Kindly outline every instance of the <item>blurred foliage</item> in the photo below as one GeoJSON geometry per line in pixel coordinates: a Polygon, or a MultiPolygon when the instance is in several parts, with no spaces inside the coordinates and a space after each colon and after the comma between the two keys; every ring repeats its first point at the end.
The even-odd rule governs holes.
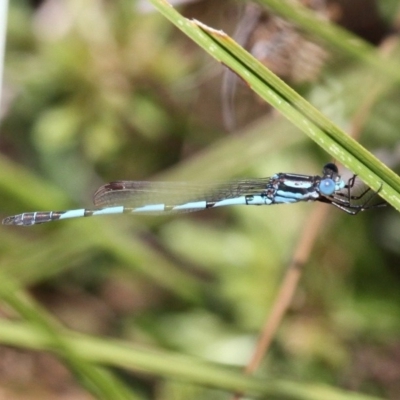
{"type": "MultiPolygon", "coordinates": [[[[248,94],[238,113],[250,115],[247,124],[231,134],[223,130],[220,93],[222,68],[156,13],[138,14],[132,1],[45,1],[34,7],[28,0],[10,2],[0,142],[0,183],[3,216],[26,211],[90,206],[92,192],[105,181],[124,179],[145,179],[159,175],[164,179],[221,180],[243,176],[268,176],[279,171],[318,174],[329,157],[287,122],[275,116],[248,94]],[[252,124],[254,110],[263,117],[252,124]]],[[[71,220],[27,228],[0,226],[1,270],[34,297],[52,316],[73,330],[106,338],[115,337],[151,348],[169,350],[226,365],[244,366],[249,358],[303,227],[307,224],[313,203],[271,208],[238,207],[170,217],[145,217],[123,216],[71,220]]],[[[391,208],[372,211],[353,218],[333,208],[315,246],[293,303],[257,376],[326,385],[393,399],[400,398],[400,272],[400,218],[391,208]]],[[[318,79],[299,90],[318,108],[346,130],[363,102],[376,83],[366,67],[334,52],[318,79]]],[[[53,398],[67,388],[74,399],[91,397],[50,357],[42,364],[22,346],[12,354],[5,345],[2,350],[12,362],[0,362],[1,386],[10,391],[9,398],[19,398],[12,389],[29,392],[32,398],[53,398]]],[[[361,142],[391,166],[399,164],[398,107],[400,94],[398,86],[383,86],[364,119],[361,142]]],[[[114,373],[140,398],[177,399],[227,399],[228,393],[170,379],[162,380],[149,375],[121,369],[114,373]]],[[[183,14],[232,33],[235,21],[237,3],[204,1],[182,9],[183,14]]],[[[387,26],[395,26],[398,0],[379,0],[378,5],[387,26]]],[[[1,308],[4,317],[15,317],[8,304],[1,308]]],[[[398,62],[398,45],[389,57],[398,62]]]]}

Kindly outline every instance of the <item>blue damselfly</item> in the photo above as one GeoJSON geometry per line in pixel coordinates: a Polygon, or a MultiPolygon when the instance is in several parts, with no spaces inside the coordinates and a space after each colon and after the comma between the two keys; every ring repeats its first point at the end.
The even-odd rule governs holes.
{"type": "Polygon", "coordinates": [[[317,201],[330,204],[352,215],[364,210],[385,205],[384,203],[376,204],[371,204],[371,199],[378,194],[367,187],[356,196],[353,190],[356,180],[355,175],[346,182],[340,177],[336,165],[329,163],[324,166],[322,176],[314,176],[289,173],[279,173],[267,178],[246,179],[222,183],[153,182],[149,181],[118,181],[109,183],[100,187],[94,195],[94,209],[81,209],[61,211],[29,212],[13,216],[6,217],[3,221],[3,225],[17,225],[28,226],[57,220],[102,215],[129,213],[144,214],[166,214],[198,211],[217,207],[233,205],[266,205],[295,203],[303,201],[317,201]]]}

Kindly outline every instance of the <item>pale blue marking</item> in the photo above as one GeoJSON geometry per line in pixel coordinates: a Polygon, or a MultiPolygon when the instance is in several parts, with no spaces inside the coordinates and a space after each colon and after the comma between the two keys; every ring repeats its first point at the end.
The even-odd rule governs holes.
{"type": "Polygon", "coordinates": [[[272,204],[272,199],[269,198],[265,196],[255,195],[253,195],[253,199],[252,200],[248,200],[245,204],[252,205],[268,205],[272,204]]]}
{"type": "Polygon", "coordinates": [[[151,205],[147,205],[142,207],[135,208],[134,211],[136,213],[145,212],[143,213],[150,212],[148,213],[155,212],[161,212],[165,211],[165,204],[155,204],[151,205]]]}
{"type": "Polygon", "coordinates": [[[294,203],[298,202],[298,199],[291,197],[293,198],[285,197],[275,196],[274,198],[274,202],[277,203],[294,203]]]}
{"type": "Polygon", "coordinates": [[[336,182],[336,189],[334,190],[338,191],[342,189],[346,186],[345,182],[342,180],[340,180],[336,182]]]}
{"type": "Polygon", "coordinates": [[[207,205],[206,201],[198,201],[196,202],[191,202],[180,205],[175,206],[171,209],[174,210],[179,210],[198,209],[205,209],[207,205]]]}
{"type": "Polygon", "coordinates": [[[122,206],[113,206],[115,207],[110,207],[102,209],[97,210],[92,213],[94,215],[102,215],[115,214],[119,214],[123,213],[124,209],[124,207],[122,206]]]}
{"type": "Polygon", "coordinates": [[[296,193],[290,192],[283,190],[277,190],[276,193],[278,195],[282,197],[280,198],[287,199],[289,203],[289,199],[292,199],[296,201],[305,199],[314,198],[318,198],[319,196],[318,192],[308,192],[304,194],[300,193],[296,193]]]}
{"type": "Polygon", "coordinates": [[[69,210],[64,213],[60,215],[59,219],[66,219],[71,218],[84,217],[85,211],[85,209],[78,209],[74,210],[69,210]]]}
{"type": "Polygon", "coordinates": [[[308,189],[313,186],[313,183],[311,182],[301,182],[297,181],[285,180],[284,184],[288,187],[297,188],[308,189]]]}
{"type": "Polygon", "coordinates": [[[214,208],[215,207],[223,206],[236,205],[243,205],[247,204],[244,196],[240,196],[240,197],[230,199],[226,199],[215,202],[214,208]]]}

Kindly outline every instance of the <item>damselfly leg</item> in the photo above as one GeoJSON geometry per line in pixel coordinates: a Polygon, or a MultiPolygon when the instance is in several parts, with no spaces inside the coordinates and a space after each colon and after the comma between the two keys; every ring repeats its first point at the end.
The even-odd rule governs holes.
{"type": "Polygon", "coordinates": [[[383,201],[375,204],[371,204],[373,200],[377,198],[382,188],[382,183],[378,190],[374,191],[367,186],[361,193],[356,195],[352,193],[356,181],[357,175],[353,175],[347,182],[344,188],[344,192],[336,192],[332,197],[331,204],[351,215],[355,215],[362,211],[374,208],[384,207],[388,204],[383,201]],[[353,203],[363,201],[361,200],[366,199],[360,204],[353,203]],[[369,192],[371,194],[368,196],[369,192]]]}

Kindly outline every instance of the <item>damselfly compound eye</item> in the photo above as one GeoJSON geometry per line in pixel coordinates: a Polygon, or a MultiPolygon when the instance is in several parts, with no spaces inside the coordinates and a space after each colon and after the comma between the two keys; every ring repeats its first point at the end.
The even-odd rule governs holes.
{"type": "Polygon", "coordinates": [[[328,196],[332,195],[335,192],[336,186],[335,182],[331,179],[324,179],[320,181],[319,189],[321,194],[328,196]]]}

